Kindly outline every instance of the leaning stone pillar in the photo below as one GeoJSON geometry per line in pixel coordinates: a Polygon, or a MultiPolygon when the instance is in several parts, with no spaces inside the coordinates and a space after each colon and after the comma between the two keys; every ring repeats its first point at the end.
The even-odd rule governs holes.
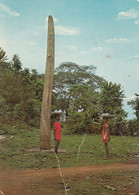
{"type": "Polygon", "coordinates": [[[54,28],[54,24],[52,16],[49,16],[48,19],[48,33],[47,48],[47,52],[46,67],[44,81],[44,85],[42,103],[41,113],[40,132],[40,149],[46,149],[46,150],[51,148],[51,141],[50,128],[51,110],[52,91],[53,87],[53,83],[54,67],[55,48],[55,41],[54,28]]]}

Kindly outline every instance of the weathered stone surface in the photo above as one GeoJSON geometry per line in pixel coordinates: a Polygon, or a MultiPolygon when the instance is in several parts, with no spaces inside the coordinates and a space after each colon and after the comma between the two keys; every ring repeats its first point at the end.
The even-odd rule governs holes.
{"type": "Polygon", "coordinates": [[[50,129],[51,108],[52,91],[53,85],[54,66],[55,48],[55,41],[54,28],[54,24],[52,16],[49,16],[48,21],[48,34],[47,49],[47,53],[46,66],[44,82],[43,96],[42,103],[41,113],[40,132],[40,149],[51,149],[50,129]]]}
{"type": "Polygon", "coordinates": [[[7,138],[6,137],[2,135],[0,135],[0,140],[3,139],[7,138]]]}

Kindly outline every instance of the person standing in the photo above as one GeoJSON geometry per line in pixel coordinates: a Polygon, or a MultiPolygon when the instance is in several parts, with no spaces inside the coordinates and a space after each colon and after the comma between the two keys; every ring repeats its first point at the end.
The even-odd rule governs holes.
{"type": "Polygon", "coordinates": [[[102,141],[103,141],[105,145],[106,157],[105,155],[104,159],[109,159],[109,150],[108,143],[110,140],[110,134],[107,122],[108,121],[108,117],[103,117],[103,121],[102,134],[102,141]]]}
{"type": "Polygon", "coordinates": [[[60,122],[60,114],[56,114],[56,121],[54,122],[54,126],[53,127],[54,133],[55,147],[55,153],[58,153],[58,149],[61,139],[61,132],[62,130],[60,122]]]}

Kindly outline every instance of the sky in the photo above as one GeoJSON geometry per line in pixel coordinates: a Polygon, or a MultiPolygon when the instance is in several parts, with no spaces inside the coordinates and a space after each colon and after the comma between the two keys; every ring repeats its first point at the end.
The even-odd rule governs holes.
{"type": "Polygon", "coordinates": [[[125,95],[128,99],[124,99],[124,109],[129,112],[128,117],[129,119],[134,117],[133,110],[127,105],[127,101],[131,100],[135,93],[139,93],[139,14],[139,0],[26,0],[22,1],[18,0],[0,0],[0,46],[5,50],[9,60],[11,60],[14,54],[18,54],[20,58],[24,68],[35,69],[40,73],[44,73],[45,69],[47,42],[47,17],[52,14],[55,24],[55,55],[55,67],[59,66],[61,62],[73,62],[82,65],[93,65],[97,67],[96,74],[113,83],[119,83],[122,85],[125,95]]]}

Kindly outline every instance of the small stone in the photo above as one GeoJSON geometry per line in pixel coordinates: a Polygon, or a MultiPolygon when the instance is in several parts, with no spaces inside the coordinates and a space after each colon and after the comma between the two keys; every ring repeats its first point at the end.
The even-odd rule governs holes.
{"type": "Polygon", "coordinates": [[[13,140],[14,136],[12,136],[11,135],[10,140],[13,140]]]}

